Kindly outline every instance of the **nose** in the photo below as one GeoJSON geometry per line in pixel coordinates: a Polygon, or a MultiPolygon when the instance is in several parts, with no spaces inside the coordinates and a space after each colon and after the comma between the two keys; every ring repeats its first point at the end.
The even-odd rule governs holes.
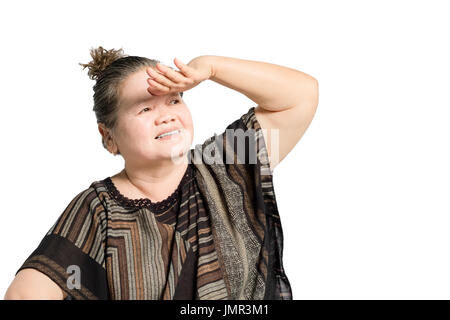
{"type": "Polygon", "coordinates": [[[155,119],[155,125],[159,125],[163,123],[170,123],[171,121],[175,121],[175,116],[171,113],[166,113],[161,115],[155,119]]]}

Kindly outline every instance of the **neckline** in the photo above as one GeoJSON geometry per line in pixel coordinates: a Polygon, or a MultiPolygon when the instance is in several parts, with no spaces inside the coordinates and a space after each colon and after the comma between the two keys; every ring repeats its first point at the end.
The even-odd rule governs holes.
{"type": "Polygon", "coordinates": [[[131,199],[122,194],[117,188],[114,183],[110,177],[105,178],[103,182],[108,192],[113,199],[117,202],[124,207],[135,208],[147,208],[154,212],[163,212],[174,206],[179,199],[181,195],[181,189],[183,185],[187,182],[188,178],[192,177],[192,169],[189,163],[185,172],[179,184],[172,194],[165,199],[157,202],[153,202],[147,198],[131,199]]]}

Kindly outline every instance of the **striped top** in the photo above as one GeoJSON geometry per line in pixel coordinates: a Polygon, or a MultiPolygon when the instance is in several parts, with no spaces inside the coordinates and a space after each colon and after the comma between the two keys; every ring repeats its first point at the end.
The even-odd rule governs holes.
{"type": "Polygon", "coordinates": [[[43,238],[40,244],[31,254],[16,273],[25,268],[34,268],[44,273],[67,293],[67,299],[132,299],[171,300],[175,299],[196,300],[214,299],[253,300],[269,299],[276,300],[292,300],[291,288],[282,265],[283,237],[264,137],[253,108],[227,127],[224,133],[214,136],[192,149],[188,155],[189,163],[177,189],[165,200],[153,204],[149,199],[127,199],[115,186],[110,177],[92,182],[90,186],[76,195],[43,238]]]}

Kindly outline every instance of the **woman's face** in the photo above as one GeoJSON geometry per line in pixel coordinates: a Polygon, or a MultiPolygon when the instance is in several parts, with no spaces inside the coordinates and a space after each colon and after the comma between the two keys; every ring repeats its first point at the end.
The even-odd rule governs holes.
{"type": "Polygon", "coordinates": [[[172,159],[172,161],[189,150],[193,140],[193,126],[191,113],[178,92],[165,95],[153,96],[147,90],[148,86],[146,68],[140,70],[130,75],[121,85],[119,89],[119,103],[117,123],[114,132],[114,139],[119,150],[124,159],[139,163],[158,162],[162,160],[172,159]],[[181,131],[177,134],[171,135],[161,139],[155,138],[161,134],[176,129],[181,131]]]}

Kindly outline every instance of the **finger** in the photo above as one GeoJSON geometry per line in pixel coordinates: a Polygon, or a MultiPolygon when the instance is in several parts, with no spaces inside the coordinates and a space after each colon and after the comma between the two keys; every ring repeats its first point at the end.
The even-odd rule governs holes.
{"type": "Polygon", "coordinates": [[[173,82],[164,75],[148,67],[147,72],[150,78],[151,79],[156,82],[164,86],[169,87],[173,87],[177,86],[177,84],[173,82]]]}
{"type": "Polygon", "coordinates": [[[174,60],[174,62],[178,69],[186,76],[190,78],[192,78],[194,73],[193,74],[192,68],[185,64],[179,59],[175,57],[174,60]]]}
{"type": "Polygon", "coordinates": [[[151,79],[148,79],[149,87],[146,89],[152,94],[166,94],[170,92],[170,88],[160,84],[157,82],[151,79]]]}
{"type": "Polygon", "coordinates": [[[167,66],[157,63],[157,69],[163,74],[170,80],[175,83],[182,83],[186,81],[186,77],[184,75],[177,71],[167,66]]]}

